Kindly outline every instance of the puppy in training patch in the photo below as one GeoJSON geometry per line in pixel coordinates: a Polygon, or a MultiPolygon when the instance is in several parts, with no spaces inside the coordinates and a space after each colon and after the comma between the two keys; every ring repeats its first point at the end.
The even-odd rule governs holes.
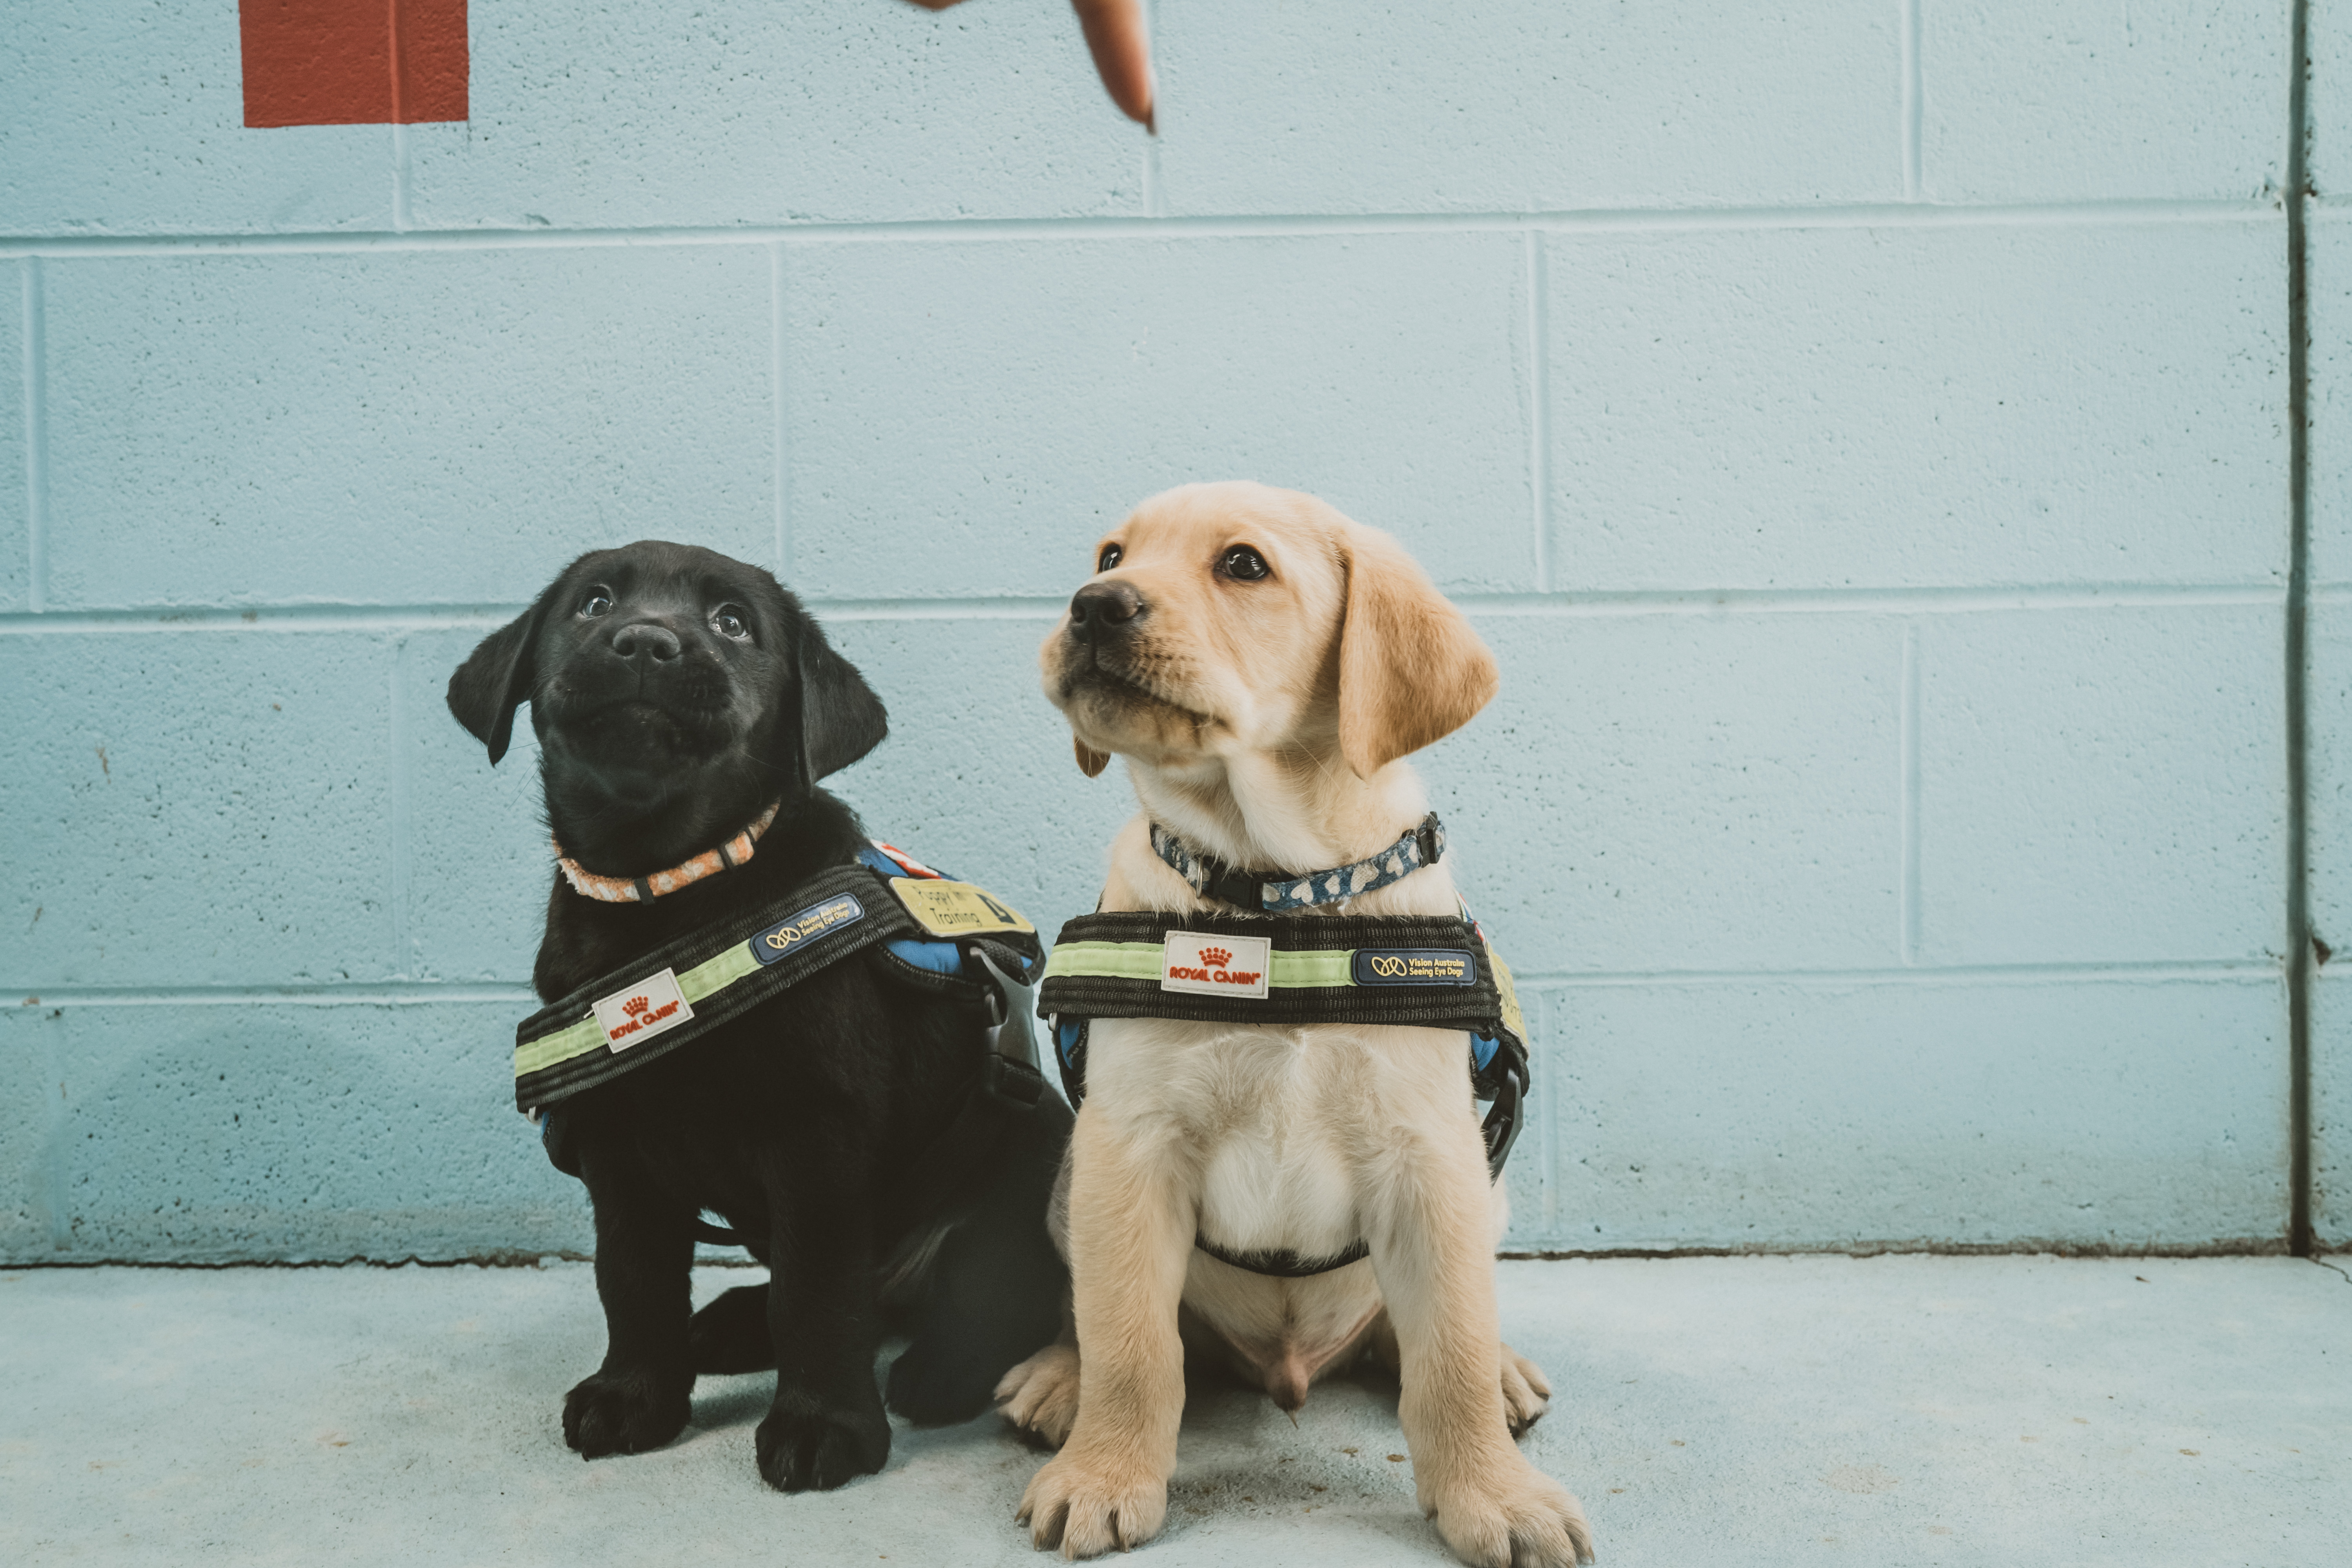
{"type": "Polygon", "coordinates": [[[1500,1342],[1492,1257],[1508,1217],[1499,1174],[1527,1084],[1527,1057],[1508,979],[1455,894],[1437,821],[1403,757],[1467,723],[1496,690],[1494,658],[1400,545],[1311,497],[1246,483],[1189,485],[1147,501],[1097,545],[1096,568],[1040,653],[1045,691],[1071,722],[1078,763],[1091,776],[1123,755],[1143,809],[1115,838],[1098,912],[1065,927],[1041,989],[1077,1117],[1055,1215],[1074,1277],[1075,1333],[1011,1371],[996,1392],[1010,1419],[1062,1449],[1031,1481],[1019,1509],[1038,1543],[1076,1559],[1148,1541],[1163,1524],[1190,1357],[1223,1363],[1294,1410],[1315,1381],[1369,1351],[1396,1369],[1420,1503],[1455,1552],[1493,1568],[1589,1561],[1591,1535],[1579,1501],[1520,1455],[1512,1439],[1547,1408],[1543,1373],[1500,1342]]]}
{"type": "Polygon", "coordinates": [[[912,1338],[887,1374],[888,1406],[919,1424],[976,1415],[1003,1372],[1053,1337],[1062,1321],[1067,1277],[1044,1218],[1071,1118],[1030,1060],[1024,989],[1042,956],[1032,927],[995,900],[866,837],[852,810],[818,784],[885,739],[884,704],[792,595],[765,571],[700,548],[648,541],[581,556],[517,620],[486,638],[449,680],[448,707],[497,762],[508,748],[516,708],[529,701],[557,860],[533,984],[547,1006],[518,1029],[517,1104],[540,1117],[550,1158],[589,1189],[608,1352],[562,1405],[564,1439],[585,1458],[659,1447],[686,1426],[696,1373],[777,1368],[775,1396],[755,1436],[759,1472],[779,1489],[828,1489],[882,1468],[891,1439],[874,1363],[886,1324],[912,1338]],[[697,1236],[744,1245],[772,1275],[692,1310],[689,1272],[697,1236]]]}

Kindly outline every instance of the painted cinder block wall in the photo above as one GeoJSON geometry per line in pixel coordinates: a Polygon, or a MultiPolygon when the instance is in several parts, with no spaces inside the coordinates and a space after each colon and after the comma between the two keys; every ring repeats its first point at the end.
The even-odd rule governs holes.
{"type": "MultiPolygon", "coordinates": [[[[1110,111],[1055,0],[982,0],[938,17],[879,1],[722,0],[692,8],[472,0],[469,122],[249,130],[240,125],[235,0],[119,7],[0,1],[0,1261],[457,1257],[584,1248],[585,1208],[509,1109],[507,1062],[548,874],[527,744],[494,772],[441,707],[446,671],[574,552],[653,534],[697,541],[777,567],[889,700],[894,739],[836,782],[879,833],[999,889],[1048,929],[1088,906],[1127,789],[1076,774],[1033,656],[1102,528],[1167,483],[1241,475],[1311,489],[1410,542],[1501,656],[1502,699],[1422,761],[1477,906],[1534,994],[1541,1113],[1511,1167],[1522,1248],[2281,1246],[2290,1219],[2288,616],[2292,585],[2288,222],[2290,5],[1840,0],[1789,8],[1516,0],[1444,9],[1334,0],[1157,0],[1158,140],[1110,111]]],[[[2310,894],[2321,933],[2352,934],[2352,237],[2326,188],[2352,138],[2348,24],[2313,8],[2310,894]]],[[[2352,1237],[2352,979],[2315,988],[2313,1076],[2320,1228],[2352,1237]]]]}

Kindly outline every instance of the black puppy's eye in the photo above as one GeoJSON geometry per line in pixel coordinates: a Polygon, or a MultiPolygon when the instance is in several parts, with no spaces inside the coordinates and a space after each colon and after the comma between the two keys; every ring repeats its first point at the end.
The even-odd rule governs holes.
{"type": "Polygon", "coordinates": [[[1218,573],[1241,581],[1259,581],[1269,575],[1269,567],[1261,554],[1254,548],[1244,545],[1236,545],[1227,550],[1218,563],[1218,573]]]}
{"type": "Polygon", "coordinates": [[[711,624],[720,634],[732,639],[747,641],[751,639],[751,629],[739,606],[730,605],[721,606],[712,615],[711,624]]]}
{"type": "Polygon", "coordinates": [[[599,586],[590,590],[578,613],[584,617],[594,618],[607,614],[614,605],[608,589],[599,586]]]}
{"type": "Polygon", "coordinates": [[[1123,548],[1117,544],[1109,544],[1103,548],[1097,562],[1097,572],[1107,572],[1115,568],[1123,559],[1123,548]]]}

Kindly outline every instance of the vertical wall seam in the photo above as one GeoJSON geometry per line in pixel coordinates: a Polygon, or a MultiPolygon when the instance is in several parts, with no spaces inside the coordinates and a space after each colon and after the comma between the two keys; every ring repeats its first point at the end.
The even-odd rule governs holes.
{"type": "Polygon", "coordinates": [[[391,127],[393,159],[392,226],[394,233],[407,233],[412,227],[408,174],[409,169],[407,126],[396,123],[391,127]]]}
{"type": "Polygon", "coordinates": [[[785,264],[783,241],[778,240],[770,243],[772,328],[771,360],[772,400],[772,492],[775,568],[779,580],[792,586],[794,566],[790,529],[785,334],[785,264]]]}
{"type": "Polygon", "coordinates": [[[1545,236],[1531,227],[1523,232],[1528,305],[1527,316],[1528,338],[1531,512],[1535,586],[1538,593],[1549,593],[1552,587],[1549,542],[1549,450],[1550,440],[1548,390],[1549,353],[1548,273],[1545,236]]]}
{"type": "Polygon", "coordinates": [[[2310,419],[2307,281],[2308,0],[2294,0],[2292,7],[2285,202],[2288,289],[2289,569],[2284,643],[2287,784],[2286,977],[2289,1006],[2289,1247],[2298,1257],[2314,1252],[2314,1133],[2311,1102],[2311,1018],[2315,963],[2309,910],[2307,717],[2307,637],[2309,587],[2308,427],[2310,419]]]}
{"type": "Polygon", "coordinates": [[[389,97],[392,122],[396,127],[403,121],[399,0],[387,0],[387,59],[390,76],[389,97]]]}
{"type": "Polygon", "coordinates": [[[1922,137],[1924,87],[1922,61],[1922,0],[1901,0],[1902,115],[1901,137],[1906,201],[1923,200],[1922,137]]]}
{"type": "Polygon", "coordinates": [[[413,647],[409,635],[401,633],[391,640],[387,740],[391,753],[389,760],[389,911],[395,978],[418,979],[422,966],[413,946],[411,911],[414,879],[412,869],[413,809],[412,734],[406,700],[407,683],[405,667],[413,647]]]}
{"type": "Polygon", "coordinates": [[[46,314],[44,259],[36,255],[24,260],[22,290],[26,507],[26,608],[36,614],[45,611],[47,588],[47,456],[46,443],[46,314]]]}
{"type": "Polygon", "coordinates": [[[407,232],[410,226],[407,129],[403,112],[402,88],[401,32],[398,0],[388,0],[388,56],[391,76],[390,89],[393,181],[392,223],[394,232],[407,232]]]}
{"type": "Polygon", "coordinates": [[[73,1241],[66,1160],[67,1101],[64,1053],[61,1047],[62,1018],[43,1018],[37,1026],[42,1033],[44,1118],[43,1133],[46,1146],[40,1166],[40,1176],[45,1185],[44,1199],[48,1209],[47,1229],[52,1248],[58,1253],[70,1252],[73,1241]]]}
{"type": "Polygon", "coordinates": [[[1159,47],[1156,27],[1156,7],[1152,0],[1140,0],[1141,18],[1150,66],[1153,127],[1146,132],[1142,155],[1142,211],[1147,217],[1167,216],[1161,171],[1160,142],[1156,129],[1160,106],[1157,72],[1159,47]]]}
{"type": "Polygon", "coordinates": [[[1918,622],[1906,622],[1902,652],[1902,688],[1899,699],[1900,801],[1899,943],[1902,962],[1906,966],[1918,963],[1921,941],[1920,840],[1920,735],[1921,679],[1918,622]]]}
{"type": "Polygon", "coordinates": [[[1542,1038],[1536,1046],[1535,1109],[1541,1124],[1539,1133],[1540,1165],[1539,1171],[1543,1235],[1549,1241],[1564,1241],[1559,1226],[1557,1075],[1561,1056],[1552,1044],[1559,1031],[1559,997],[1549,991],[1541,995],[1542,1038]]]}

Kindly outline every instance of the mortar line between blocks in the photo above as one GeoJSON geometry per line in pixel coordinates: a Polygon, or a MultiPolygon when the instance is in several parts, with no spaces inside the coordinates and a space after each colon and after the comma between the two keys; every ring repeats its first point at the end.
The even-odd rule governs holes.
{"type": "Polygon", "coordinates": [[[47,457],[46,440],[46,310],[43,261],[37,256],[24,262],[22,291],[26,461],[26,605],[31,616],[46,613],[47,591],[47,457]]]}
{"type": "MultiPolygon", "coordinates": [[[[1581,618],[1657,616],[1729,616],[1772,614],[1936,616],[1952,614],[2233,606],[2279,607],[2284,601],[2283,584],[2034,584],[2006,588],[1961,587],[1758,590],[1643,590],[1528,594],[1461,592],[1452,601],[1474,616],[1581,618]]],[[[268,606],[166,606],[0,614],[0,635],[215,631],[290,632],[464,626],[493,629],[523,611],[525,605],[479,605],[293,603],[268,606]]],[[[811,612],[830,620],[953,619],[1054,620],[1067,603],[1055,595],[1007,596],[868,599],[812,597],[804,601],[811,612]]]]}
{"type": "Polygon", "coordinates": [[[772,300],[772,334],[771,357],[773,468],[772,480],[776,573],[779,580],[790,585],[794,567],[790,530],[788,489],[785,316],[785,268],[783,247],[781,242],[770,246],[770,275],[772,300]]]}
{"type": "Polygon", "coordinates": [[[1916,965],[1920,948],[1921,919],[1920,860],[1920,731],[1921,675],[1918,624],[1914,620],[1905,625],[1902,655],[1899,732],[1900,760],[1900,950],[1905,965],[1916,965]]]}
{"type": "Polygon", "coordinates": [[[291,252],[715,244],[1020,241],[1087,239],[1344,236],[1433,232],[1654,232],[1797,228],[2010,226],[2278,222],[2276,203],[2190,198],[1959,206],[1903,202],[1811,206],[1566,210],[1499,212],[949,218],[718,226],[661,226],[640,228],[380,230],[338,233],[86,236],[0,235],[0,257],[251,252],[291,252]]]}
{"type": "Polygon", "coordinates": [[[1920,0],[1901,0],[1902,103],[1901,147],[1906,200],[1915,202],[1922,201],[1924,185],[1922,144],[1924,89],[1922,21],[1920,0]]]}
{"type": "Polygon", "coordinates": [[[2289,1045],[2287,1098],[2290,1145],[2288,1247],[2296,1256],[2310,1257],[2315,1249],[2314,1132],[2311,1104],[2311,1012],[2315,964],[2309,902],[2308,649],[2309,563],[2309,331],[2306,210],[2308,177],[2308,0],[2294,0],[2290,33],[2286,213],[2289,563],[2283,654],[2286,755],[2286,880],[2284,910],[2289,1045]]]}
{"type": "MultiPolygon", "coordinates": [[[[2233,984],[2276,984],[2280,974],[2274,959],[2134,963],[1962,965],[1904,968],[1618,971],[1585,973],[1514,972],[1519,987],[1538,994],[1587,989],[1687,985],[1893,985],[1909,988],[2005,982],[2036,984],[2188,983],[2233,984]]],[[[395,1005],[489,1003],[538,1006],[528,983],[394,981],[342,984],[121,986],[0,984],[0,998],[14,996],[16,1006],[181,1005],[395,1005]]]]}
{"type": "Polygon", "coordinates": [[[50,1007],[102,1006],[371,1006],[496,1004],[536,1010],[540,1004],[531,987],[522,981],[512,984],[394,981],[347,984],[182,986],[71,986],[61,988],[0,988],[0,995],[17,994],[16,1005],[50,1007]]]}
{"type": "Polygon", "coordinates": [[[410,909],[414,882],[411,866],[413,844],[413,771],[411,763],[412,738],[406,702],[406,666],[411,650],[411,638],[405,633],[393,637],[388,686],[390,706],[386,738],[392,752],[389,762],[389,914],[396,975],[405,980],[420,966],[412,947],[410,909]]]}
{"type": "Polygon", "coordinates": [[[1528,289],[1530,474],[1535,584],[1539,593],[1551,590],[1548,460],[1549,441],[1548,385],[1549,363],[1548,276],[1544,236],[1530,228],[1524,233],[1527,285],[1528,289]]]}

